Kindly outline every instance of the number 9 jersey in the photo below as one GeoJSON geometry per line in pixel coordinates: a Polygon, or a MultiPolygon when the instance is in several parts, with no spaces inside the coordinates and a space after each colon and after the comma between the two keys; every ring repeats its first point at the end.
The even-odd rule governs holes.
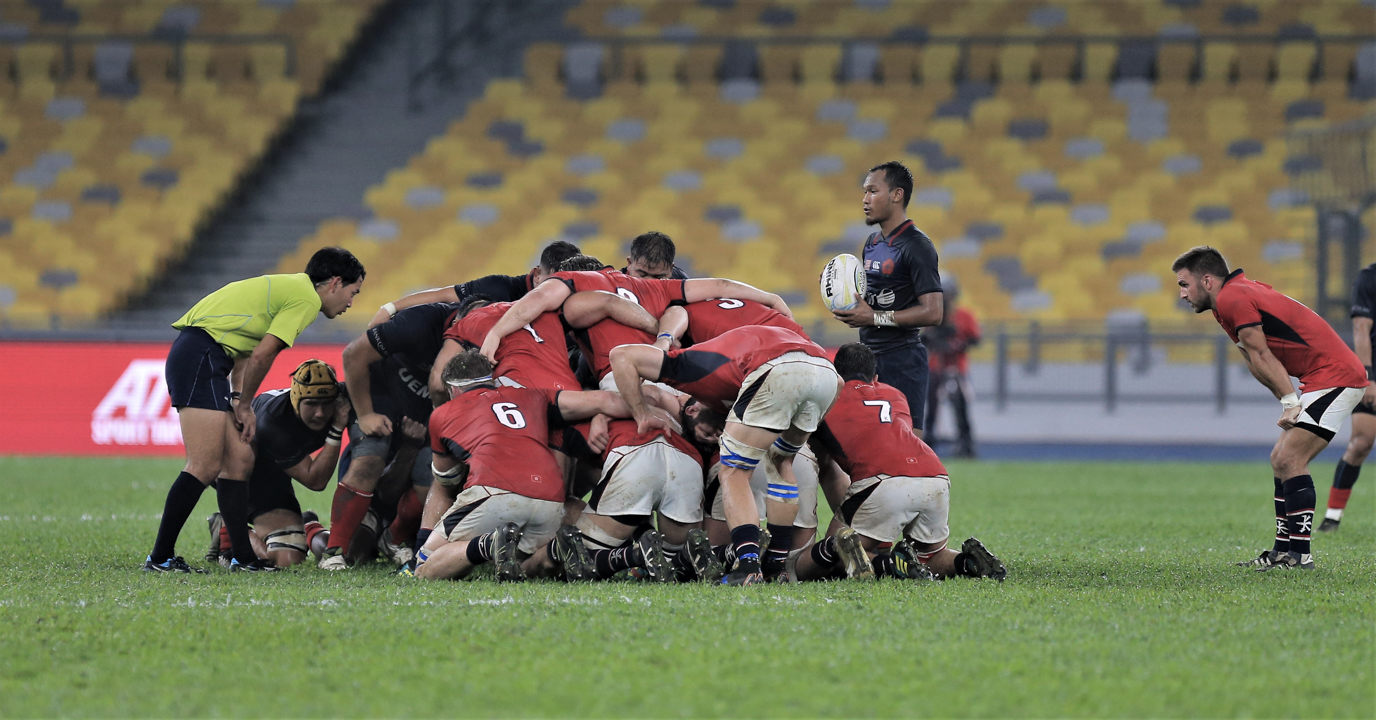
{"type": "Polygon", "coordinates": [[[896,388],[879,382],[865,383],[858,380],[848,380],[814,436],[855,482],[879,476],[928,477],[944,476],[948,473],[934,451],[913,432],[913,423],[905,396],[896,388]]]}
{"type": "Polygon", "coordinates": [[[563,502],[565,495],[563,477],[548,445],[551,420],[560,428],[565,424],[557,404],[560,391],[502,386],[469,390],[436,409],[430,419],[431,448],[434,452],[447,454],[466,464],[469,470],[465,488],[480,486],[502,489],[533,499],[563,502]]]}

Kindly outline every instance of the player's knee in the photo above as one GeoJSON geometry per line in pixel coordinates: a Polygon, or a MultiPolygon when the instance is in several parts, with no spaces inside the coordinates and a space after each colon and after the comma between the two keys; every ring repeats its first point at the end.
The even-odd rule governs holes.
{"type": "Polygon", "coordinates": [[[742,471],[748,474],[753,472],[758,464],[765,458],[767,450],[748,445],[734,438],[727,434],[723,434],[720,439],[720,461],[723,468],[731,468],[742,471]]]}
{"type": "Polygon", "coordinates": [[[268,555],[273,564],[279,568],[288,567],[299,564],[305,561],[306,557],[304,553],[293,550],[281,550],[276,552],[269,551],[268,555]]]}
{"type": "Polygon", "coordinates": [[[196,478],[203,484],[208,486],[212,482],[220,476],[221,468],[221,463],[194,459],[188,459],[184,471],[190,474],[196,478]]]}
{"type": "Polygon", "coordinates": [[[1354,434],[1348,444],[1345,455],[1344,460],[1350,464],[1359,464],[1365,460],[1372,450],[1376,437],[1361,436],[1354,434]]]}
{"type": "Polygon", "coordinates": [[[263,540],[267,551],[271,556],[277,553],[294,553],[303,555],[309,550],[305,535],[304,527],[300,525],[289,526],[268,534],[263,540]]]}

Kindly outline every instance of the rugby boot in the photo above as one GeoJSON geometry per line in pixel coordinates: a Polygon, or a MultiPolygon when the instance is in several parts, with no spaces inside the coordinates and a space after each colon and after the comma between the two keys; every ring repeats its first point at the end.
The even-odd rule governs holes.
{"type": "Polygon", "coordinates": [[[650,530],[643,533],[633,543],[639,551],[642,561],[640,567],[645,571],[647,579],[654,582],[665,583],[674,581],[675,573],[672,563],[664,552],[662,535],[656,531],[650,530]]]}
{"type": "Polygon", "coordinates": [[[413,559],[413,552],[410,547],[389,542],[390,530],[385,530],[378,535],[377,547],[380,555],[398,566],[405,566],[413,559]]]}
{"type": "Polygon", "coordinates": [[[1277,558],[1277,552],[1273,550],[1263,550],[1258,557],[1245,561],[1235,563],[1236,566],[1256,569],[1261,570],[1266,568],[1275,563],[1277,558]]]}
{"type": "Polygon", "coordinates": [[[525,580],[525,576],[518,558],[518,546],[522,533],[521,529],[514,523],[507,523],[495,530],[492,543],[492,562],[496,575],[496,579],[500,582],[513,582],[525,580]]]}
{"type": "Polygon", "coordinates": [[[1319,532],[1327,533],[1335,531],[1339,528],[1340,520],[1328,517],[1325,517],[1318,529],[1319,532]]]}
{"type": "Polygon", "coordinates": [[[848,578],[860,580],[875,580],[875,574],[870,560],[864,548],[859,534],[849,527],[842,529],[835,537],[835,546],[848,578]]]}
{"type": "Polygon", "coordinates": [[[214,563],[219,561],[221,555],[220,544],[220,538],[221,530],[224,526],[223,519],[221,513],[216,512],[207,518],[210,536],[210,543],[205,556],[206,563],[214,563]]]}
{"type": "Polygon", "coordinates": [[[327,551],[325,555],[319,560],[318,567],[323,570],[332,571],[348,570],[349,566],[343,555],[336,548],[331,551],[327,551]]]}
{"type": "Polygon", "coordinates": [[[231,560],[229,568],[230,572],[242,572],[259,573],[280,572],[282,568],[279,568],[270,562],[256,557],[254,560],[248,563],[244,564],[239,563],[237,559],[231,560]]]}
{"type": "Polygon", "coordinates": [[[171,558],[160,563],[154,563],[149,555],[143,566],[143,570],[147,572],[170,573],[205,574],[204,570],[192,567],[187,564],[182,557],[178,556],[171,558]]]}
{"type": "Polygon", "coordinates": [[[921,581],[933,581],[937,579],[934,573],[919,559],[916,551],[906,539],[894,546],[892,554],[893,569],[897,578],[921,581]]]}
{"type": "Polygon", "coordinates": [[[1256,568],[1257,572],[1262,572],[1279,569],[1314,570],[1315,564],[1311,554],[1306,553],[1302,555],[1294,550],[1278,555],[1274,562],[1266,566],[1256,568]]]}
{"type": "Polygon", "coordinates": [[[720,581],[722,585],[733,586],[743,586],[764,584],[765,581],[758,558],[747,555],[736,560],[733,570],[720,581]]]}
{"type": "Polygon", "coordinates": [[[555,539],[556,562],[563,568],[565,578],[568,582],[591,581],[597,579],[596,567],[593,563],[581,535],[574,526],[564,525],[556,532],[555,539]]]}
{"type": "Polygon", "coordinates": [[[714,583],[719,582],[725,572],[725,567],[714,551],[706,532],[700,529],[691,529],[687,535],[687,540],[683,550],[699,581],[714,583]]]}
{"type": "Polygon", "coordinates": [[[1001,582],[1005,579],[1007,572],[1002,562],[988,550],[978,539],[972,537],[963,542],[961,552],[965,555],[966,569],[976,576],[991,578],[1001,582]]]}

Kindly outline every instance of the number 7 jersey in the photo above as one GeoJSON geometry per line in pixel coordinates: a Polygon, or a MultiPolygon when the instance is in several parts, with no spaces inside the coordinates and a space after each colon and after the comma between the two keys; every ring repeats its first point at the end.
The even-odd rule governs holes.
{"type": "Polygon", "coordinates": [[[503,489],[533,499],[563,502],[565,494],[563,478],[548,445],[550,421],[562,427],[563,418],[557,406],[559,391],[501,386],[493,388],[485,387],[468,391],[444,404],[433,412],[429,423],[432,451],[447,454],[468,465],[469,471],[465,487],[481,486],[503,489]]]}
{"type": "Polygon", "coordinates": [[[894,387],[879,382],[863,383],[857,379],[846,382],[832,407],[814,436],[855,482],[881,475],[912,477],[933,477],[947,475],[947,471],[933,450],[913,432],[913,425],[906,397],[894,387]]]}

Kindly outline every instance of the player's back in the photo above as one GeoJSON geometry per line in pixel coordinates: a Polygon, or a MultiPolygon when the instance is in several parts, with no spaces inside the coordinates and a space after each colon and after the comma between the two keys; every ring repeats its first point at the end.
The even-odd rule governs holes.
{"type": "MultiPolygon", "coordinates": [[[[599,291],[612,293],[639,305],[657,319],[673,304],[684,302],[684,281],[632,277],[609,268],[600,271],[557,272],[552,277],[564,283],[574,292],[599,291]]],[[[610,371],[608,355],[612,348],[626,344],[650,344],[655,339],[648,334],[621,324],[608,318],[574,334],[591,365],[596,377],[600,379],[610,371]]]]}
{"type": "Polygon", "coordinates": [[[754,301],[734,299],[711,299],[706,301],[690,303],[685,306],[689,319],[687,334],[694,343],[705,342],[737,328],[749,326],[766,326],[787,329],[805,338],[809,337],[800,325],[779,311],[754,301]]]}
{"type": "Polygon", "coordinates": [[[731,330],[715,338],[686,349],[673,350],[668,353],[661,369],[661,380],[720,410],[736,398],[746,377],[764,364],[791,352],[801,352],[813,357],[826,359],[826,351],[806,338],[786,329],[766,326],[748,326],[731,330]]]}
{"type": "MultiPolygon", "coordinates": [[[[568,363],[568,348],[563,324],[556,312],[544,313],[522,329],[503,338],[496,352],[497,367],[493,370],[495,376],[507,376],[527,387],[576,390],[580,387],[568,363]]],[[[486,336],[513,304],[504,302],[491,304],[472,310],[446,333],[446,338],[456,339],[473,347],[480,347],[486,336]]]]}
{"type": "Polygon", "coordinates": [[[606,450],[610,451],[620,447],[636,447],[643,446],[662,438],[672,446],[701,464],[701,452],[686,437],[667,429],[658,429],[645,433],[639,432],[637,422],[633,420],[613,420],[608,427],[609,439],[606,450]]]}
{"type": "Polygon", "coordinates": [[[444,404],[431,417],[432,447],[448,453],[469,466],[467,488],[475,485],[505,489],[531,498],[561,502],[565,499],[562,475],[548,446],[550,406],[557,402],[557,391],[499,386],[470,390],[444,404]]]}
{"type": "Polygon", "coordinates": [[[894,387],[877,382],[871,383],[851,380],[846,383],[816,436],[854,481],[882,475],[917,477],[933,477],[948,473],[932,449],[914,433],[911,415],[905,396],[894,387]]]}

